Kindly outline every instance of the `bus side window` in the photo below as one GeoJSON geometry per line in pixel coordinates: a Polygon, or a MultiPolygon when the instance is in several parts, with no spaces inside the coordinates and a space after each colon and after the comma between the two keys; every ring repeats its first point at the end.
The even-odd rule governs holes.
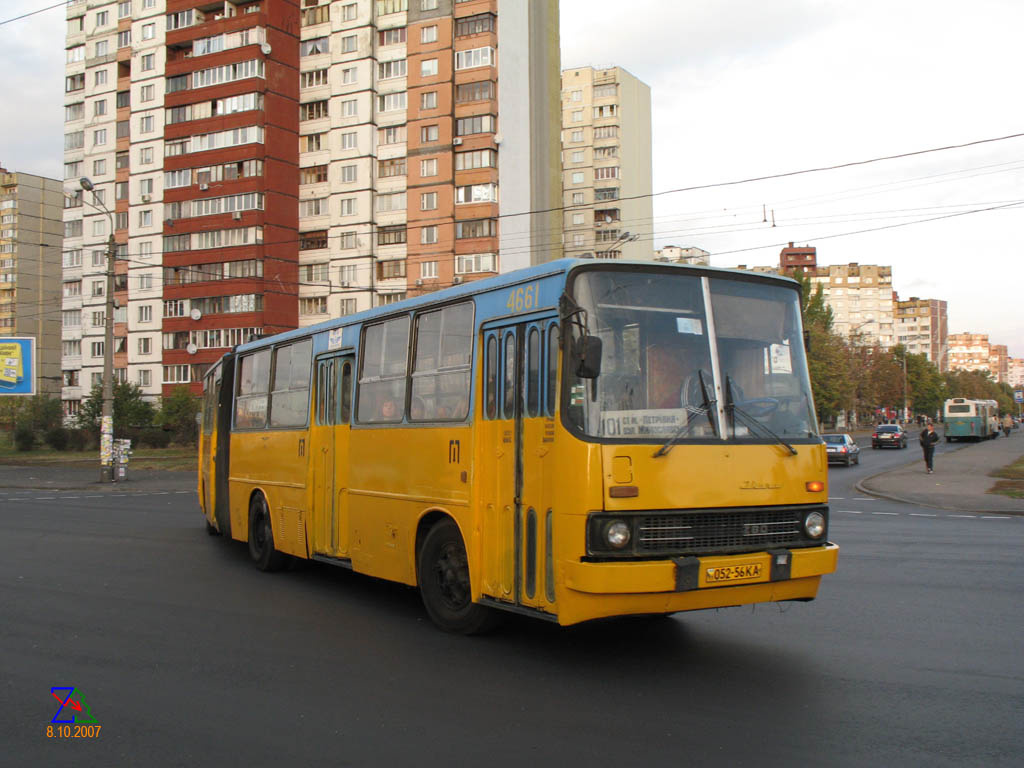
{"type": "Polygon", "coordinates": [[[235,425],[239,428],[262,428],[266,426],[267,409],[270,378],[270,349],[263,349],[243,357],[240,361],[235,416],[235,425]]]}
{"type": "Polygon", "coordinates": [[[540,331],[535,327],[530,329],[528,337],[527,354],[527,392],[526,403],[528,416],[533,417],[539,415],[540,407],[540,331]]]}
{"type": "Polygon", "coordinates": [[[515,417],[515,369],[516,355],[515,351],[516,343],[514,332],[507,332],[504,338],[505,353],[504,358],[504,380],[503,419],[511,419],[515,417]]]}
{"type": "Polygon", "coordinates": [[[349,424],[351,416],[352,369],[352,363],[346,360],[342,366],[341,372],[340,399],[340,424],[349,424]]]}
{"type": "Polygon", "coordinates": [[[497,337],[492,335],[487,338],[485,357],[486,361],[485,398],[485,418],[494,419],[497,415],[497,337]]]}
{"type": "Polygon", "coordinates": [[[558,392],[557,386],[558,376],[558,334],[559,326],[555,324],[550,324],[547,329],[546,338],[547,365],[546,376],[546,413],[550,418],[555,415],[558,392]]]}

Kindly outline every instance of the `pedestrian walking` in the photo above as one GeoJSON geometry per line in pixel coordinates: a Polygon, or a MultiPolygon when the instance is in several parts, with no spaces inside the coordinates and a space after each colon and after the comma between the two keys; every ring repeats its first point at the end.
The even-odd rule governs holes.
{"type": "Polygon", "coordinates": [[[923,455],[927,470],[929,474],[933,473],[933,459],[935,450],[935,446],[939,441],[939,436],[935,431],[933,423],[929,422],[927,426],[921,433],[919,439],[923,451],[923,455]]]}

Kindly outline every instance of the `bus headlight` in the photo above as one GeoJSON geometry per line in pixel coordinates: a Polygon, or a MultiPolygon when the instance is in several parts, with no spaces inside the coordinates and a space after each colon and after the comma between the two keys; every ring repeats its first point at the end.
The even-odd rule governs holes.
{"type": "Polygon", "coordinates": [[[628,524],[620,520],[615,520],[606,525],[604,532],[604,537],[607,544],[614,549],[622,549],[628,545],[631,537],[631,532],[628,524]]]}
{"type": "Polygon", "coordinates": [[[804,521],[804,528],[806,533],[810,538],[815,539],[819,538],[825,533],[825,518],[823,514],[819,512],[811,512],[806,517],[804,521]]]}

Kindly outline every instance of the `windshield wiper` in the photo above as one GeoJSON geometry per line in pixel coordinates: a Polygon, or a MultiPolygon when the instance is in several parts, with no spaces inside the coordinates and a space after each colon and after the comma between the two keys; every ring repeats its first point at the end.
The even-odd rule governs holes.
{"type": "Polygon", "coordinates": [[[733,394],[733,385],[731,376],[726,375],[726,402],[725,409],[732,415],[734,434],[735,432],[735,419],[737,415],[746,426],[753,431],[760,431],[761,435],[770,437],[783,446],[793,455],[797,455],[796,449],[755,417],[742,409],[734,401],[733,394]]]}
{"type": "MultiPolygon", "coordinates": [[[[698,378],[700,385],[703,403],[702,408],[693,408],[689,406],[685,406],[686,413],[694,416],[707,415],[713,432],[716,438],[719,437],[718,427],[710,412],[717,401],[709,397],[707,387],[704,381],[703,372],[698,369],[698,378]]],[[[678,428],[674,435],[652,456],[656,458],[665,455],[675,444],[689,433],[698,420],[694,418],[678,428]]]]}

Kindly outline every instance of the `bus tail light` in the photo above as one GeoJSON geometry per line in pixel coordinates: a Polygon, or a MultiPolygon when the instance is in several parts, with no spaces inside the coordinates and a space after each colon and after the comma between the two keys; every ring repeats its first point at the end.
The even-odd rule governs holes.
{"type": "Polygon", "coordinates": [[[824,491],[825,486],[824,482],[820,481],[810,481],[805,483],[805,487],[807,491],[816,493],[824,491]]]}

